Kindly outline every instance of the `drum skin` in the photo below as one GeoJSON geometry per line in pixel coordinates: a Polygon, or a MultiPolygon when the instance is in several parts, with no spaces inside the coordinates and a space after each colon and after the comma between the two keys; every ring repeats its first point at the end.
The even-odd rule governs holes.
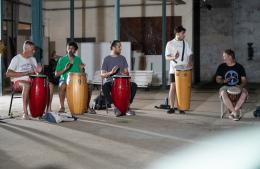
{"type": "Polygon", "coordinates": [[[128,76],[114,76],[112,83],[112,87],[111,92],[112,100],[116,108],[118,108],[122,115],[125,115],[128,109],[130,102],[131,91],[130,84],[130,77],[128,76]]]}
{"type": "Polygon", "coordinates": [[[84,114],[85,111],[86,113],[87,108],[88,90],[86,74],[84,73],[69,73],[68,75],[66,93],[68,105],[69,108],[71,113],[75,115],[80,115],[84,114]]]}
{"type": "Polygon", "coordinates": [[[182,65],[178,65],[181,67],[176,66],[175,76],[176,90],[176,94],[178,102],[178,109],[181,110],[189,110],[190,108],[191,87],[192,73],[192,69],[188,68],[184,68],[186,67],[182,65]]]}
{"type": "Polygon", "coordinates": [[[43,114],[47,104],[48,100],[48,95],[49,89],[47,76],[43,75],[33,75],[31,76],[30,77],[31,81],[31,85],[29,93],[29,106],[32,117],[41,117],[43,114]]]}

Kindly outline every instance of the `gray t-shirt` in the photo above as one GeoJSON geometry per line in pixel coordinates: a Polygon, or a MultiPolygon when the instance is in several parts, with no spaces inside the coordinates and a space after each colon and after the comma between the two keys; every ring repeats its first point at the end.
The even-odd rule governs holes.
{"type": "MultiPolygon", "coordinates": [[[[102,64],[101,69],[102,70],[108,72],[110,72],[113,68],[114,66],[118,66],[119,68],[119,72],[118,70],[117,75],[119,75],[123,73],[124,71],[124,69],[128,68],[128,65],[126,60],[124,56],[120,55],[116,56],[117,57],[109,55],[105,57],[102,64]]],[[[112,77],[109,77],[104,80],[106,81],[111,81],[112,79],[112,77]]]]}

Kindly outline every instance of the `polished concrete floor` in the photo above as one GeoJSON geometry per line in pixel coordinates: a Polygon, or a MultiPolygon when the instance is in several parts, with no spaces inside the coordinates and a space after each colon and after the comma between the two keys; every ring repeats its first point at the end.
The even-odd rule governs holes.
{"type": "MultiPolygon", "coordinates": [[[[0,120],[0,168],[7,169],[112,169],[139,169],[148,168],[153,164],[169,153],[176,155],[182,150],[189,146],[203,143],[206,138],[218,135],[227,131],[238,130],[244,127],[251,127],[260,124],[260,118],[254,118],[252,113],[260,103],[260,90],[259,85],[252,85],[249,90],[250,94],[249,98],[243,108],[244,116],[240,121],[236,122],[226,118],[220,120],[220,104],[216,89],[214,87],[202,86],[192,88],[191,109],[185,115],[177,114],[168,114],[163,110],[153,108],[164,102],[164,99],[167,95],[167,91],[152,89],[148,91],[143,90],[139,90],[131,107],[136,111],[136,116],[132,116],[114,117],[113,111],[109,109],[108,114],[103,110],[97,111],[97,114],[82,114],[76,122],[65,122],[57,124],[53,124],[40,120],[21,120],[22,106],[21,99],[15,99],[12,111],[17,117],[10,119],[7,117],[10,100],[10,95],[5,95],[0,97],[0,113],[2,120],[0,120]]],[[[53,102],[53,110],[58,111],[59,107],[59,99],[56,93],[53,102]]],[[[97,90],[93,94],[92,99],[99,94],[97,90]]],[[[69,110],[67,106],[65,110],[69,110]]]]}

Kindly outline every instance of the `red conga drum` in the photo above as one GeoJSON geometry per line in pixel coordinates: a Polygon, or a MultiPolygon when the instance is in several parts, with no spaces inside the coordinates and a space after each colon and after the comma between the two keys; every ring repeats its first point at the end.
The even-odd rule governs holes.
{"type": "Polygon", "coordinates": [[[128,109],[128,108],[130,101],[131,92],[130,83],[130,76],[122,75],[117,75],[113,76],[111,95],[112,95],[112,100],[116,108],[118,108],[122,115],[125,115],[128,109]]]}
{"type": "Polygon", "coordinates": [[[48,81],[47,76],[43,75],[32,75],[30,76],[31,82],[31,86],[29,94],[29,106],[32,117],[40,117],[43,115],[48,99],[48,81]]]}

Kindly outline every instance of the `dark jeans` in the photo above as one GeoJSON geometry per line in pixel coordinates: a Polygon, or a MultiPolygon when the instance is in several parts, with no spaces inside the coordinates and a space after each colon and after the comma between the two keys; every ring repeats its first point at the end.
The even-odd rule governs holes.
{"type": "MultiPolygon", "coordinates": [[[[105,82],[102,87],[102,88],[104,95],[106,98],[109,104],[110,104],[114,103],[112,101],[111,93],[112,85],[112,81],[108,81],[110,82],[105,82]]],[[[131,92],[130,105],[133,101],[134,97],[136,93],[137,87],[136,83],[132,82],[131,83],[131,92]]]]}

